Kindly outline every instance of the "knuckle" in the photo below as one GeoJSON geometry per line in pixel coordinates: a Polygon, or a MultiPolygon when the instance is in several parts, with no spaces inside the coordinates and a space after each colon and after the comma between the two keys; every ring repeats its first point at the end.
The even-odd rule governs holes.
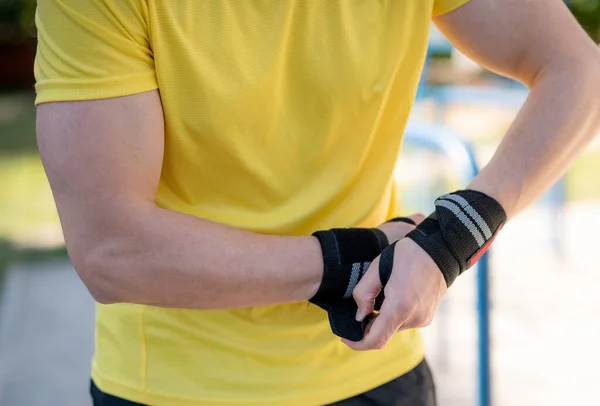
{"type": "Polygon", "coordinates": [[[364,342],[360,342],[346,341],[345,344],[350,348],[355,351],[365,351],[365,347],[364,342]]]}
{"type": "Polygon", "coordinates": [[[397,306],[397,313],[400,318],[404,318],[405,319],[413,313],[413,305],[410,303],[405,301],[401,301],[397,306]]]}
{"type": "Polygon", "coordinates": [[[380,339],[377,339],[373,342],[372,347],[374,349],[380,350],[386,347],[387,342],[388,341],[382,338],[378,338],[380,339]]]}
{"type": "Polygon", "coordinates": [[[360,286],[358,286],[353,290],[352,295],[354,299],[357,303],[361,303],[363,300],[362,289],[361,291],[360,286]]]}
{"type": "Polygon", "coordinates": [[[368,295],[366,289],[362,288],[361,286],[357,286],[352,293],[352,295],[355,301],[360,304],[365,304],[369,302],[371,300],[368,295]]]}
{"type": "Polygon", "coordinates": [[[427,313],[423,313],[415,316],[414,316],[412,321],[410,324],[414,325],[414,327],[425,327],[430,325],[433,319],[433,315],[427,313]]]}
{"type": "Polygon", "coordinates": [[[420,327],[425,327],[429,325],[430,324],[430,320],[429,317],[425,316],[419,316],[416,321],[417,326],[420,327]]]}

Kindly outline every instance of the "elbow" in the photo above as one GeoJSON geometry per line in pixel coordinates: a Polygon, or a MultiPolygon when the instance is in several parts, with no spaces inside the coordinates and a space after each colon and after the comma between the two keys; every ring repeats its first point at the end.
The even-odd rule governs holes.
{"type": "Polygon", "coordinates": [[[99,283],[95,281],[89,281],[91,282],[85,283],[94,301],[100,304],[106,305],[122,303],[125,303],[126,301],[116,293],[115,289],[111,286],[103,286],[99,283]]]}
{"type": "Polygon", "coordinates": [[[593,48],[588,52],[583,52],[575,57],[566,57],[556,58],[535,69],[530,66],[520,70],[518,77],[521,82],[531,89],[542,83],[550,83],[554,85],[562,83],[570,87],[577,86],[582,86],[591,91],[597,89],[600,84],[600,49],[593,48]]]}
{"type": "Polygon", "coordinates": [[[122,266],[117,259],[109,250],[100,248],[90,250],[87,254],[80,256],[80,261],[72,261],[76,271],[92,296],[95,301],[103,305],[131,302],[127,294],[124,285],[122,266]]]}

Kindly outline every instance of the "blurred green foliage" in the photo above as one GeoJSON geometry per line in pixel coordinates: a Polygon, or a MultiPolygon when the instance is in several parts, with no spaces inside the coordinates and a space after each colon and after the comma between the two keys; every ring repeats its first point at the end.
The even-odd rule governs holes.
{"type": "Polygon", "coordinates": [[[57,259],[60,260],[67,258],[68,256],[65,246],[52,247],[48,248],[44,247],[19,247],[9,240],[5,239],[0,239],[0,290],[1,292],[4,273],[8,266],[17,262],[20,263],[25,263],[40,262],[57,259]]]}
{"type": "Polygon", "coordinates": [[[0,171],[3,175],[0,179],[0,213],[8,214],[0,217],[0,238],[8,238],[25,243],[44,243],[52,232],[55,236],[58,231],[58,217],[49,185],[39,158],[35,154],[9,157],[0,156],[0,171]]]}
{"type": "Polygon", "coordinates": [[[573,13],[582,26],[590,35],[596,43],[600,43],[600,0],[570,0],[570,7],[573,13]]]}
{"type": "Polygon", "coordinates": [[[27,242],[34,238],[44,238],[44,234],[49,232],[57,227],[58,219],[51,191],[39,157],[37,151],[35,132],[35,111],[32,94],[24,93],[0,96],[0,174],[0,213],[7,214],[0,217],[0,239],[5,238],[15,241],[27,242]]]}
{"type": "Polygon", "coordinates": [[[0,0],[0,44],[5,43],[19,42],[34,35],[35,31],[34,19],[36,4],[36,0],[0,0]]]}
{"type": "Polygon", "coordinates": [[[12,93],[0,93],[0,163],[6,158],[20,155],[37,154],[37,148],[35,132],[35,118],[34,95],[29,92],[14,92],[12,93]]]}
{"type": "Polygon", "coordinates": [[[55,246],[54,240],[48,245],[47,234],[52,234],[54,239],[59,229],[58,217],[50,189],[37,150],[35,131],[35,109],[33,105],[33,94],[27,93],[0,94],[0,214],[0,277],[0,292],[1,290],[4,270],[10,263],[37,260],[44,260],[56,258],[67,258],[64,246],[55,246]]]}

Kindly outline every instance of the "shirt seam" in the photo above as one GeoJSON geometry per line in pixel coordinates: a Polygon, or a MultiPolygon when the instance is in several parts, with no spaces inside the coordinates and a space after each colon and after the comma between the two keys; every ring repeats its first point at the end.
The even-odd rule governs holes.
{"type": "Polygon", "coordinates": [[[147,340],[145,330],[145,306],[140,306],[139,318],[140,328],[141,350],[141,377],[142,389],[145,393],[147,390],[147,340]]]}

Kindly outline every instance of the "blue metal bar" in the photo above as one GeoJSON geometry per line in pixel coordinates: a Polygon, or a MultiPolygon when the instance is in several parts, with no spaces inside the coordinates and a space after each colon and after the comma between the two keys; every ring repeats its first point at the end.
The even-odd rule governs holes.
{"type": "Polygon", "coordinates": [[[558,258],[562,260],[566,254],[566,249],[564,240],[565,230],[565,207],[567,196],[565,175],[554,184],[548,193],[550,198],[550,210],[552,231],[551,232],[551,243],[553,251],[558,258]]]}
{"type": "MultiPolygon", "coordinates": [[[[462,182],[466,185],[477,175],[479,171],[473,150],[470,144],[447,127],[437,124],[421,122],[410,122],[407,127],[404,138],[405,142],[415,146],[439,152],[445,156],[455,165],[462,182]]],[[[477,402],[478,406],[491,406],[491,378],[490,345],[489,289],[489,260],[487,252],[479,261],[477,267],[477,315],[478,347],[478,379],[477,402]]]]}
{"type": "Polygon", "coordinates": [[[490,352],[491,342],[490,338],[489,285],[489,253],[485,253],[480,259],[477,266],[477,298],[478,320],[478,375],[479,379],[478,402],[479,406],[491,406],[492,402],[491,395],[491,375],[490,352]]]}

